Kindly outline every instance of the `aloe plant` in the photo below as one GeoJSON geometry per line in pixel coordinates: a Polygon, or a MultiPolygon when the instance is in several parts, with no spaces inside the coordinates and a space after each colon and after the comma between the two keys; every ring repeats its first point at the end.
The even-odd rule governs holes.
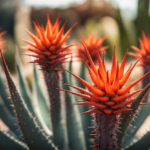
{"type": "MultiPolygon", "coordinates": [[[[64,43],[76,23],[71,27],[64,36],[63,33],[66,22],[59,31],[60,22],[59,21],[59,16],[53,26],[48,15],[46,29],[42,26],[34,24],[37,36],[34,36],[33,34],[26,30],[35,43],[31,43],[25,40],[29,45],[24,48],[36,54],[26,54],[37,58],[31,62],[34,63],[34,72],[33,93],[30,92],[27,86],[19,57],[18,51],[16,51],[16,64],[18,73],[19,85],[19,91],[18,89],[13,81],[1,52],[2,65],[8,86],[8,92],[3,91],[7,89],[4,84],[5,80],[2,73],[0,77],[0,117],[9,128],[9,132],[0,131],[0,148],[7,150],[11,149],[50,150],[68,150],[66,149],[75,150],[88,150],[93,148],[95,150],[114,150],[122,148],[122,141],[125,140],[124,135],[126,132],[140,105],[144,105],[148,103],[142,101],[150,87],[149,80],[146,85],[140,90],[130,93],[130,89],[139,82],[149,76],[150,71],[145,73],[141,78],[127,85],[125,85],[129,77],[138,61],[133,65],[130,66],[126,72],[124,71],[127,54],[127,51],[120,66],[118,62],[116,62],[115,49],[114,51],[111,70],[106,70],[104,55],[102,61],[100,55],[96,48],[97,54],[97,60],[92,60],[93,59],[87,47],[93,47],[92,38],[88,44],[84,40],[82,44],[85,51],[84,53],[87,55],[87,60],[83,59],[82,69],[79,77],[72,73],[72,62],[67,65],[63,66],[67,58],[66,56],[73,53],[68,51],[71,45],[67,46],[64,43]],[[35,64],[40,65],[48,92],[49,102],[47,99],[40,83],[40,79],[37,68],[35,64]],[[85,116],[92,113],[93,121],[88,117],[86,117],[84,124],[82,118],[79,114],[79,109],[77,105],[81,105],[86,106],[82,113],[85,116]],[[92,83],[87,82],[85,78],[85,67],[88,71],[92,83]],[[81,86],[75,86],[71,75],[78,79],[81,86]],[[87,135],[87,129],[91,122],[92,135],[87,135]],[[84,98],[84,100],[79,100],[77,96],[84,98]],[[94,65],[96,61],[98,61],[98,66],[94,65]],[[134,98],[130,98],[136,94],[139,94],[134,98]],[[10,95],[11,100],[6,98],[10,95]],[[92,147],[88,147],[90,143],[92,147]],[[61,91],[67,91],[64,93],[61,91]]],[[[140,144],[144,144],[144,149],[146,149],[150,146],[147,139],[149,136],[149,131],[145,136],[130,145],[131,146],[126,147],[128,142],[123,146],[127,149],[138,149],[140,144]]],[[[144,118],[137,122],[138,129],[145,119],[144,111],[139,115],[144,118]]],[[[142,110],[149,107],[149,102],[147,106],[141,106],[142,110]]],[[[104,37],[100,43],[101,47],[105,37],[104,37]]],[[[130,139],[133,139],[134,134],[131,134],[130,139]]]]}

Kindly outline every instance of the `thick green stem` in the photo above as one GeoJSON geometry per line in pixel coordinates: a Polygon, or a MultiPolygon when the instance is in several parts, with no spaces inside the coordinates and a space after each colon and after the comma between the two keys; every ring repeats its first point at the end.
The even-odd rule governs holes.
{"type": "MultiPolygon", "coordinates": [[[[65,149],[65,150],[69,149],[67,148],[68,142],[67,131],[66,124],[66,120],[65,115],[66,117],[65,110],[65,103],[63,94],[57,89],[60,88],[61,88],[61,71],[55,71],[51,70],[54,66],[52,68],[51,65],[48,69],[44,70],[44,74],[47,87],[49,95],[50,105],[50,112],[52,121],[53,135],[53,140],[56,146],[60,146],[58,148],[61,150],[65,149]]],[[[56,69],[56,67],[58,68],[62,68],[62,65],[58,65],[60,66],[55,66],[56,69]]]]}

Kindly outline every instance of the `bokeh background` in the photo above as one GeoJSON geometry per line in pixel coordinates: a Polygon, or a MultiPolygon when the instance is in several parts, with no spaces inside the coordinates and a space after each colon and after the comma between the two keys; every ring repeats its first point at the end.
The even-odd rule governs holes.
{"type": "MultiPolygon", "coordinates": [[[[114,47],[116,44],[116,52],[117,60],[121,61],[127,49],[129,49],[130,52],[133,51],[130,47],[132,45],[139,47],[138,37],[142,38],[142,30],[148,35],[150,32],[150,1],[148,0],[95,0],[0,0],[0,32],[4,31],[8,32],[2,37],[6,40],[5,52],[4,55],[5,59],[10,71],[15,78],[15,61],[14,55],[15,49],[15,45],[18,45],[20,55],[26,51],[19,47],[27,45],[21,39],[31,40],[29,36],[24,29],[27,29],[33,33],[34,31],[33,21],[38,22],[41,24],[46,25],[46,17],[48,13],[53,23],[54,22],[58,14],[60,15],[61,25],[67,20],[67,24],[65,30],[66,32],[76,21],[79,24],[73,29],[67,42],[70,44],[75,40],[79,41],[82,37],[83,34],[86,38],[89,34],[97,36],[102,37],[106,35],[107,39],[105,40],[104,45],[109,47],[105,54],[108,65],[110,64],[114,47]]],[[[31,67],[33,66],[26,62],[30,61],[30,57],[21,55],[22,59],[23,65],[29,84],[32,90],[32,81],[31,75],[33,71],[31,67]]],[[[133,72],[129,81],[129,82],[136,78],[140,77],[142,74],[142,68],[136,67],[133,72]]],[[[136,62],[135,58],[128,56],[127,59],[127,68],[131,62],[136,62]]],[[[150,125],[149,121],[146,125],[150,125]]]]}

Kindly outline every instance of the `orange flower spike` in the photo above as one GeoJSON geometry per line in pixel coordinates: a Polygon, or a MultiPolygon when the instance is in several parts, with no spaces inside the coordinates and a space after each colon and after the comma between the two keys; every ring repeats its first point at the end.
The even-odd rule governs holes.
{"type": "Polygon", "coordinates": [[[119,70],[119,79],[121,79],[123,77],[125,65],[127,55],[128,51],[128,49],[124,57],[119,70]]]}
{"type": "Polygon", "coordinates": [[[56,28],[53,29],[53,39],[55,39],[58,34],[59,28],[61,22],[59,21],[56,27],[56,28]]]}
{"type": "Polygon", "coordinates": [[[105,96],[105,92],[101,91],[100,89],[96,88],[89,83],[75,75],[69,71],[65,69],[63,69],[73,75],[75,77],[85,86],[92,92],[98,96],[105,96]]]}
{"type": "Polygon", "coordinates": [[[40,39],[42,43],[43,41],[43,37],[40,30],[39,29],[34,21],[33,22],[35,29],[36,34],[39,40],[40,39]]]}
{"type": "MultiPolygon", "coordinates": [[[[24,39],[23,40],[23,41],[35,48],[38,49],[37,45],[28,41],[24,39]]],[[[27,48],[26,47],[26,49],[27,49],[27,48]]]]}
{"type": "Polygon", "coordinates": [[[120,81],[119,79],[119,87],[121,87],[125,84],[129,77],[132,71],[138,62],[139,60],[131,67],[133,68],[129,69],[121,79],[120,81]]]}
{"type": "Polygon", "coordinates": [[[59,15],[58,15],[56,20],[53,26],[52,31],[54,34],[55,30],[57,30],[58,26],[60,23],[59,19],[59,15]]]}
{"type": "Polygon", "coordinates": [[[52,29],[52,25],[48,14],[47,16],[47,26],[46,27],[47,37],[51,42],[53,40],[52,35],[53,37],[52,29]]]}
{"type": "Polygon", "coordinates": [[[104,41],[107,37],[108,36],[105,36],[98,42],[97,47],[100,47],[102,45],[104,41]]]}
{"type": "Polygon", "coordinates": [[[114,97],[115,95],[115,94],[112,88],[111,89],[111,85],[109,79],[109,74],[107,70],[107,75],[106,79],[105,90],[108,96],[110,97],[114,97]]]}
{"type": "Polygon", "coordinates": [[[105,89],[105,84],[104,83],[106,82],[103,81],[99,70],[98,69],[97,80],[97,85],[100,89],[104,91],[105,89]]]}
{"type": "Polygon", "coordinates": [[[79,91],[89,95],[90,96],[92,96],[90,97],[100,101],[105,102],[109,101],[109,97],[101,97],[97,96],[99,97],[96,96],[92,93],[88,91],[78,87],[72,85],[66,84],[64,85],[67,85],[76,89],[79,91]]]}
{"type": "Polygon", "coordinates": [[[140,45],[141,49],[145,51],[145,49],[143,41],[139,38],[138,38],[140,45]]]}
{"type": "Polygon", "coordinates": [[[143,76],[134,82],[133,82],[127,86],[119,90],[117,93],[119,96],[122,95],[126,94],[130,89],[140,81],[146,76],[150,73],[150,71],[143,76]]]}
{"type": "Polygon", "coordinates": [[[116,110],[111,113],[116,114],[117,114],[128,111],[129,111],[133,110],[128,108],[124,109],[125,108],[117,110],[116,110]]]}
{"type": "Polygon", "coordinates": [[[7,32],[5,31],[4,31],[0,33],[0,37],[1,37],[7,32]]]}
{"type": "Polygon", "coordinates": [[[97,77],[96,76],[91,69],[84,60],[83,61],[87,68],[89,72],[90,76],[92,80],[96,87],[97,85],[97,77]]]}
{"type": "Polygon", "coordinates": [[[43,39],[43,45],[45,45],[48,49],[51,45],[51,42],[48,40],[46,30],[45,32],[43,25],[41,28],[39,25],[39,29],[42,35],[43,39]]]}
{"type": "Polygon", "coordinates": [[[145,31],[142,31],[143,39],[144,46],[146,51],[148,51],[149,50],[148,41],[144,32],[145,31]]]}
{"type": "Polygon", "coordinates": [[[112,86],[113,91],[116,92],[118,91],[119,87],[119,65],[117,61],[117,67],[116,76],[112,86]]]}
{"type": "Polygon", "coordinates": [[[133,48],[134,50],[142,55],[146,53],[142,51],[138,48],[134,46],[131,46],[132,50],[133,48]]]}
{"type": "Polygon", "coordinates": [[[45,48],[37,37],[32,34],[32,33],[25,29],[25,30],[30,36],[34,41],[39,49],[42,51],[46,50],[45,49],[45,48]]]}
{"type": "Polygon", "coordinates": [[[104,54],[104,53],[103,51],[103,62],[102,60],[103,67],[106,73],[105,61],[104,54]]]}
{"type": "Polygon", "coordinates": [[[97,100],[94,99],[87,95],[74,92],[62,89],[58,89],[58,90],[63,91],[76,95],[87,99],[91,101],[93,101],[97,103],[97,100]]]}
{"type": "Polygon", "coordinates": [[[81,40],[81,42],[85,49],[87,53],[90,63],[91,67],[95,74],[97,74],[97,68],[96,68],[92,59],[90,55],[88,50],[83,42],[81,40]]]}
{"type": "Polygon", "coordinates": [[[58,43],[61,39],[63,35],[64,29],[67,22],[67,20],[62,27],[58,35],[55,40],[52,41],[53,46],[54,45],[58,44],[58,43]]]}
{"type": "Polygon", "coordinates": [[[105,70],[102,62],[99,54],[98,55],[99,68],[99,72],[102,76],[105,81],[106,79],[106,71],[105,70]]]}
{"type": "Polygon", "coordinates": [[[69,46],[59,49],[53,52],[54,54],[58,54],[63,52],[67,50],[68,49],[70,49],[68,48],[72,46],[73,45],[69,45],[69,46]]]}
{"type": "Polygon", "coordinates": [[[68,36],[73,28],[77,25],[77,21],[67,32],[63,37],[59,43],[57,45],[57,49],[58,49],[63,45],[65,41],[68,37],[68,36]]]}
{"type": "Polygon", "coordinates": [[[75,105],[91,105],[97,107],[101,109],[103,109],[107,108],[107,106],[102,104],[90,102],[84,102],[82,103],[72,103],[75,105]]]}
{"type": "Polygon", "coordinates": [[[150,48],[150,38],[148,33],[148,44],[150,48]]]}
{"type": "Polygon", "coordinates": [[[119,102],[123,100],[127,99],[139,92],[143,90],[137,90],[137,91],[124,95],[118,97],[112,98],[112,101],[115,102],[119,102]]]}
{"type": "Polygon", "coordinates": [[[141,56],[139,54],[131,53],[133,52],[128,52],[128,54],[137,58],[137,59],[141,59],[141,56]]]}
{"type": "Polygon", "coordinates": [[[124,106],[129,104],[136,100],[137,97],[132,99],[121,103],[110,107],[113,109],[117,109],[124,106]]]}
{"type": "Polygon", "coordinates": [[[115,45],[114,47],[114,51],[113,56],[112,65],[110,77],[110,83],[112,84],[115,78],[116,74],[116,63],[115,50],[115,45]]]}
{"type": "Polygon", "coordinates": [[[97,110],[88,110],[88,111],[81,113],[81,115],[91,113],[103,114],[101,111],[97,110]]]}

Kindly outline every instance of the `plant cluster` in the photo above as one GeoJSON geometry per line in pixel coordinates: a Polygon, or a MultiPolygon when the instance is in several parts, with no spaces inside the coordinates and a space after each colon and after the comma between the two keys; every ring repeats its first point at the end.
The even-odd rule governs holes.
{"type": "MultiPolygon", "coordinates": [[[[115,56],[115,46],[112,61],[112,66],[110,70],[106,69],[104,53],[108,46],[102,46],[106,36],[102,38],[89,36],[87,40],[84,36],[80,46],[76,42],[74,51],[70,47],[73,45],[67,45],[66,42],[72,29],[76,26],[77,22],[64,34],[66,21],[60,29],[59,15],[53,25],[48,15],[47,17],[47,23],[45,28],[41,25],[34,23],[36,36],[27,30],[26,31],[32,39],[34,43],[24,40],[28,45],[23,48],[32,53],[25,54],[34,57],[34,60],[30,63],[34,63],[34,72],[33,93],[31,93],[27,86],[17,50],[16,51],[16,64],[18,73],[19,85],[19,91],[17,88],[10,74],[6,64],[1,50],[1,57],[4,74],[1,69],[0,84],[0,117],[9,128],[7,132],[0,129],[0,148],[7,150],[13,149],[20,150],[24,149],[29,150],[88,150],[92,149],[97,150],[115,150],[123,148],[128,150],[139,149],[147,150],[150,146],[148,139],[150,136],[149,132],[140,139],[131,144],[135,139],[135,134],[149,113],[149,109],[148,95],[143,102],[143,99],[150,87],[149,81],[150,79],[150,69],[149,65],[150,51],[150,40],[143,31],[143,41],[139,39],[140,45],[140,49],[133,46],[131,47],[138,53],[129,53],[139,59],[125,71],[126,60],[128,51],[126,53],[120,65],[115,56]],[[133,70],[139,61],[144,70],[143,76],[135,81],[125,85],[133,70]],[[72,72],[72,58],[69,62],[71,56],[80,58],[83,60],[79,77],[72,72]],[[36,65],[39,65],[43,75],[48,93],[49,102],[46,98],[44,88],[41,86],[39,72],[36,65]],[[132,129],[130,125],[134,123],[132,121],[139,109],[139,105],[141,109],[139,114],[140,118],[134,121],[138,128],[127,137],[124,138],[125,133],[130,133],[132,129]],[[132,92],[130,89],[142,80],[142,89],[132,92]],[[86,82],[86,73],[88,72],[91,82],[86,82]],[[6,78],[8,86],[8,90],[6,93],[7,86],[3,83],[5,82],[4,73],[6,78]],[[80,113],[84,114],[81,118],[80,113]],[[75,77],[78,82],[75,82],[75,77]],[[130,97],[135,96],[134,99],[130,97]],[[91,113],[93,118],[90,117],[91,113]]],[[[4,43],[0,41],[0,50],[4,43]]],[[[4,33],[2,31],[0,38],[4,33]]]]}

